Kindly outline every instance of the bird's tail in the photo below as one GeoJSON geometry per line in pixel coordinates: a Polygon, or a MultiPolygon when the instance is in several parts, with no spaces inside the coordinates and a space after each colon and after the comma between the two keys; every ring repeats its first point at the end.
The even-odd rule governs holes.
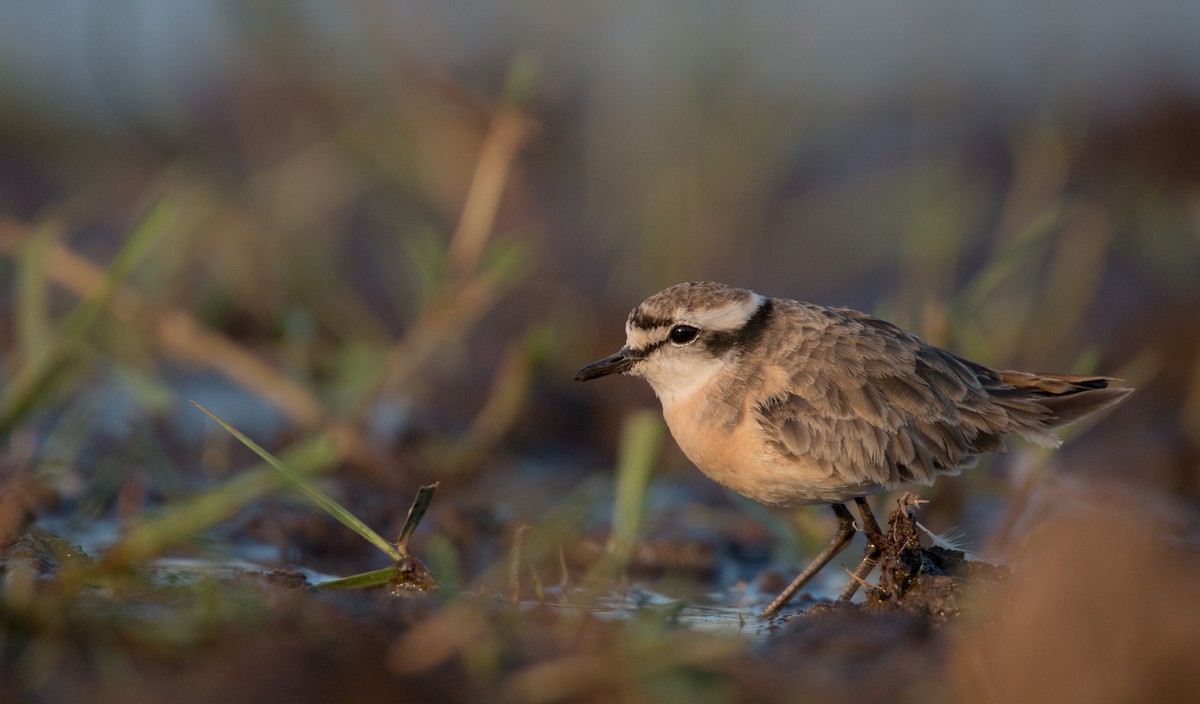
{"type": "Polygon", "coordinates": [[[1123,386],[1120,379],[1101,376],[1054,374],[1039,374],[1015,371],[993,370],[994,378],[1000,383],[988,389],[993,401],[1007,409],[1016,427],[1012,430],[1035,443],[1057,445],[1059,440],[1048,431],[1061,427],[1116,404],[1133,392],[1132,388],[1123,386]]]}

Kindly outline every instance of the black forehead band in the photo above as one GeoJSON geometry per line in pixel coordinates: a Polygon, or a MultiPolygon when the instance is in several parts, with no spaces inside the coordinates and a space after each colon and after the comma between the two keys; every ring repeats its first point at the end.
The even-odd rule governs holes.
{"type": "Polygon", "coordinates": [[[753,315],[739,328],[735,330],[711,332],[703,341],[706,350],[714,356],[719,356],[732,349],[746,349],[752,347],[761,339],[767,328],[773,313],[773,301],[766,297],[753,315]]]}
{"type": "Polygon", "coordinates": [[[652,330],[659,327],[671,326],[673,320],[649,314],[638,308],[631,312],[629,317],[629,321],[632,326],[646,330],[652,330]]]}

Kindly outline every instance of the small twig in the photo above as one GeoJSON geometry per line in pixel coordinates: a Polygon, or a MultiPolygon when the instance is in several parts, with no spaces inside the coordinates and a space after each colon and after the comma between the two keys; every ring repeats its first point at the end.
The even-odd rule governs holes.
{"type": "Polygon", "coordinates": [[[873,588],[865,579],[859,576],[844,565],[841,565],[843,569],[852,580],[857,582],[863,588],[869,591],[873,588]]]}
{"type": "Polygon", "coordinates": [[[510,560],[509,573],[509,580],[510,598],[514,603],[519,601],[520,583],[519,575],[523,543],[525,535],[531,527],[529,524],[523,523],[517,526],[513,539],[514,541],[510,560]]]}
{"type": "Polygon", "coordinates": [[[561,592],[565,595],[568,589],[570,580],[569,571],[566,560],[563,544],[559,541],[558,546],[558,557],[560,573],[561,576],[559,586],[561,592]]]}
{"type": "Polygon", "coordinates": [[[529,567],[530,576],[538,603],[544,603],[545,599],[545,594],[542,582],[536,568],[532,563],[529,567]]]}
{"type": "Polygon", "coordinates": [[[929,503],[929,499],[923,499],[916,495],[910,492],[907,492],[898,499],[898,507],[907,512],[908,509],[913,508],[917,508],[925,504],[929,503]]]}

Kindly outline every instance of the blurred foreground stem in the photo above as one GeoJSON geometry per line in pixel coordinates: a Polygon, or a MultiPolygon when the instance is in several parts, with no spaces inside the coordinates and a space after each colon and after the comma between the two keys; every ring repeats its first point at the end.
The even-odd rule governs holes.
{"type": "MultiPolygon", "coordinates": [[[[48,277],[68,290],[88,300],[111,297],[111,311],[120,321],[150,330],[158,344],[169,354],[177,359],[212,370],[261,398],[302,429],[312,430],[319,426],[325,413],[315,395],[248,350],[227,337],[209,328],[186,312],[178,309],[154,310],[134,290],[116,285],[123,277],[113,276],[115,263],[106,272],[61,244],[55,244],[47,254],[45,265],[48,277]]],[[[0,224],[0,252],[14,253],[27,236],[18,226],[0,224]]]]}
{"type": "MultiPolygon", "coordinates": [[[[62,376],[63,371],[118,292],[121,284],[148,253],[174,220],[174,210],[161,202],[151,210],[128,237],[120,250],[104,272],[97,272],[95,280],[85,296],[66,317],[46,342],[38,346],[39,354],[23,362],[0,394],[0,438],[5,437],[51,391],[56,380],[62,376]]],[[[0,238],[0,245],[6,252],[15,252],[24,240],[6,230],[0,238]]],[[[38,237],[31,240],[35,247],[43,242],[38,237]]],[[[39,265],[45,256],[37,256],[39,265]]]]}
{"type": "Polygon", "coordinates": [[[624,424],[621,435],[616,473],[616,492],[613,510],[612,531],[607,550],[621,568],[627,563],[634,544],[644,508],[646,491],[654,465],[660,453],[664,432],[664,426],[659,413],[651,410],[642,410],[629,417],[624,424]]]}
{"type": "Polygon", "coordinates": [[[456,228],[449,242],[443,279],[404,336],[388,353],[380,387],[382,396],[401,390],[436,353],[472,326],[496,301],[503,287],[514,279],[521,263],[510,256],[487,262],[484,257],[495,228],[498,210],[520,148],[530,132],[531,123],[520,107],[520,99],[537,74],[528,60],[517,60],[510,69],[510,83],[520,88],[513,88],[514,95],[494,113],[482,142],[479,155],[456,228]]]}

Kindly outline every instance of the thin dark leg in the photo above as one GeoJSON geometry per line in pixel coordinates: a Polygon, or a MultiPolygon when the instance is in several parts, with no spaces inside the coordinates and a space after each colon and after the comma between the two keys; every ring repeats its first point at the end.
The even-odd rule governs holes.
{"type": "Polygon", "coordinates": [[[812,577],[849,544],[855,532],[853,518],[844,504],[832,504],[831,507],[838,519],[839,523],[837,531],[832,539],[822,552],[808,564],[806,568],[769,604],[760,612],[759,617],[765,619],[777,614],[812,577]]]}
{"type": "Polygon", "coordinates": [[[857,591],[860,585],[877,564],[881,553],[882,531],[864,497],[857,497],[855,501],[863,522],[863,528],[868,540],[868,544],[862,560],[854,572],[852,577],[838,598],[837,603],[844,603],[850,601],[857,591]]]}
{"type": "Polygon", "coordinates": [[[882,535],[882,530],[873,513],[868,503],[864,497],[856,497],[854,500],[863,521],[863,529],[872,543],[878,543],[882,535]]]}

